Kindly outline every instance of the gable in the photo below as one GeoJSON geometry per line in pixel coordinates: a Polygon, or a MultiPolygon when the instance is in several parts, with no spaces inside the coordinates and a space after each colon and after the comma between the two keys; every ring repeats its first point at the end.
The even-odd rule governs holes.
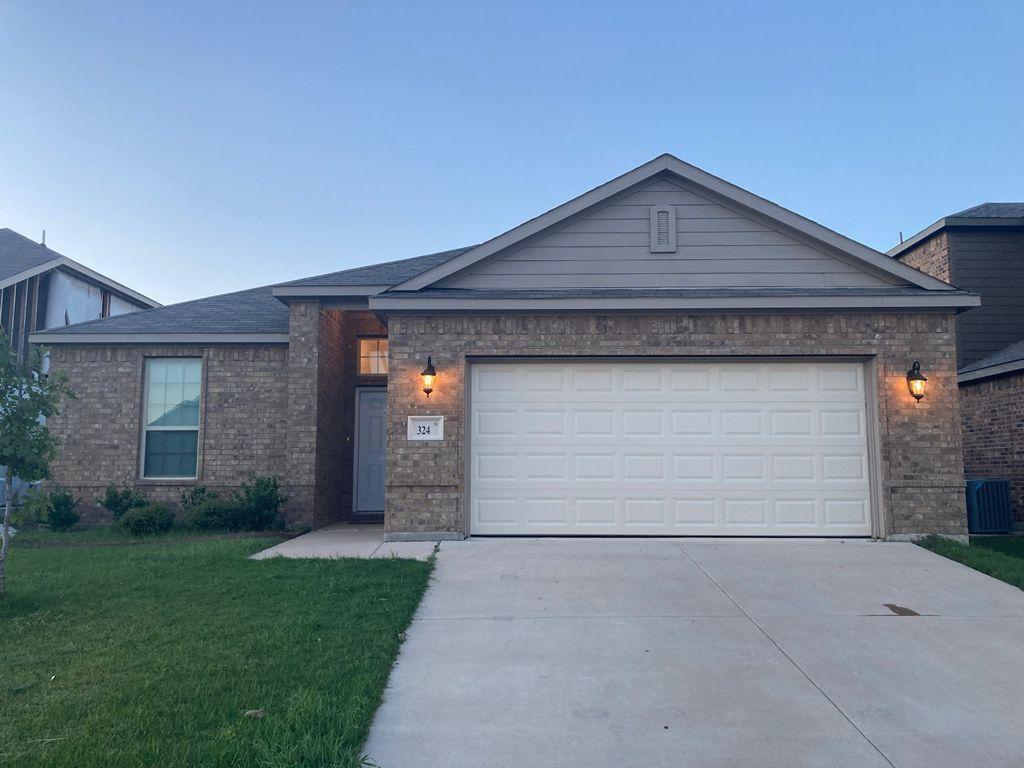
{"type": "Polygon", "coordinates": [[[630,188],[435,283],[435,287],[486,290],[574,289],[863,288],[888,288],[906,286],[908,282],[806,237],[683,179],[663,173],[630,188]],[[665,228],[674,219],[673,232],[666,234],[665,228]]]}

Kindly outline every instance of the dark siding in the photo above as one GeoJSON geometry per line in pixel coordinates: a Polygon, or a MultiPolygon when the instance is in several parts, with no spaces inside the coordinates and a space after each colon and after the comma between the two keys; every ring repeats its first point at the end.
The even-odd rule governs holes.
{"type": "Polygon", "coordinates": [[[957,322],[959,367],[972,363],[1024,338],[1024,228],[981,227],[966,229],[954,229],[949,232],[953,284],[960,288],[981,293],[982,306],[960,315],[957,322]]]}

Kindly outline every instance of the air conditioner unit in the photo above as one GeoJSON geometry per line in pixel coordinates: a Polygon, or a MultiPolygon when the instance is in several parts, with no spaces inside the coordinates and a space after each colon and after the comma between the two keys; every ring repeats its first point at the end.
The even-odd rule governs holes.
{"type": "Polygon", "coordinates": [[[969,534],[1004,534],[1013,532],[1014,523],[1009,481],[1000,479],[971,479],[966,481],[966,496],[969,534]]]}

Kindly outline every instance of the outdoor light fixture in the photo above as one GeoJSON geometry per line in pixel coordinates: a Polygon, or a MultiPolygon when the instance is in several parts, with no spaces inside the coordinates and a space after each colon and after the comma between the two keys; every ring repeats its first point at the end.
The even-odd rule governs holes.
{"type": "Polygon", "coordinates": [[[423,383],[423,391],[428,398],[433,390],[434,380],[437,374],[432,362],[431,357],[428,356],[428,362],[426,368],[422,371],[421,375],[423,383]]]}
{"type": "Polygon", "coordinates": [[[915,361],[906,376],[909,391],[916,401],[920,401],[925,395],[925,383],[927,379],[921,372],[920,363],[915,361]]]}

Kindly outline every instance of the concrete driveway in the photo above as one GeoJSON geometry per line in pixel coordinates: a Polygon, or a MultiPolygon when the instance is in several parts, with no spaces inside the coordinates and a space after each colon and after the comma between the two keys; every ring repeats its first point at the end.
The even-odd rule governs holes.
{"type": "Polygon", "coordinates": [[[384,768],[570,766],[691,766],[936,767],[1024,766],[1024,593],[910,544],[855,541],[718,541],[691,540],[476,540],[442,544],[435,579],[413,623],[366,748],[371,760],[384,768]]]}

